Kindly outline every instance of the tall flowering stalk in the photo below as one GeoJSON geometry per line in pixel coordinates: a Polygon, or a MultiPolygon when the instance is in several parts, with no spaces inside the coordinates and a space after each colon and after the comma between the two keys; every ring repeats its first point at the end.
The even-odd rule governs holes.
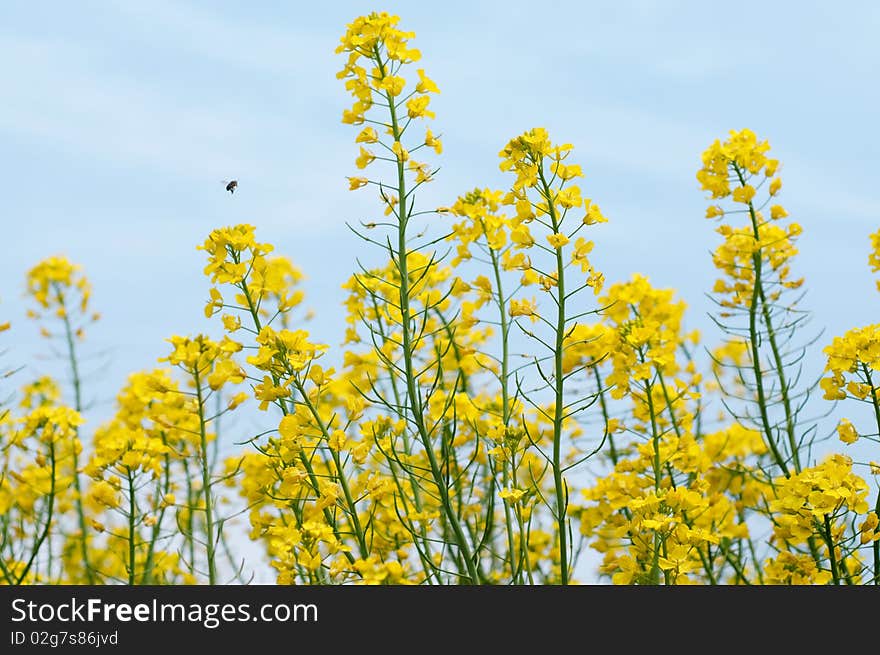
{"type": "Polygon", "coordinates": [[[514,383],[515,367],[511,345],[511,333],[514,323],[508,312],[509,304],[522,285],[509,277],[529,270],[530,262],[510,239],[510,218],[501,210],[504,192],[487,189],[475,189],[457,199],[447,211],[458,220],[447,240],[456,244],[456,253],[451,265],[461,267],[473,260],[491,268],[490,277],[480,274],[467,285],[473,297],[462,304],[460,325],[465,326],[491,326],[499,343],[494,356],[484,347],[485,361],[480,362],[482,371],[490,373],[492,383],[479,381],[480,390],[469,395],[475,411],[474,426],[488,442],[488,456],[492,472],[489,494],[497,497],[503,509],[503,526],[505,546],[497,549],[494,567],[501,567],[496,576],[508,575],[513,584],[535,581],[528,545],[532,514],[528,509],[536,497],[532,482],[520,473],[528,467],[529,456],[523,423],[525,409],[514,383]]]}
{"type": "MultiPolygon", "coordinates": [[[[799,297],[789,295],[802,287],[803,279],[792,276],[791,261],[797,252],[796,241],[803,229],[795,222],[784,223],[789,214],[776,200],[783,184],[776,174],[780,163],[767,155],[771,147],[749,130],[733,131],[724,143],[717,141],[703,154],[703,165],[696,177],[713,199],[732,201],[732,206],[717,204],[707,208],[707,219],[742,214],[748,219],[744,227],[735,227],[723,222],[717,230],[725,238],[714,254],[715,266],[725,274],[714,286],[720,308],[716,322],[736,338],[744,338],[748,344],[745,383],[744,414],[737,417],[761,431],[777,476],[762,468],[768,485],[762,510],[773,526],[773,540],[779,555],[764,560],[764,575],[768,580],[852,583],[859,580],[857,554],[846,546],[845,524],[849,515],[865,512],[864,481],[851,472],[851,459],[836,454],[811,467],[807,461],[817,425],[803,421],[800,415],[816,385],[802,382],[802,362],[806,347],[792,342],[809,315],[797,308],[799,297]],[[833,498],[824,491],[829,487],[838,489],[833,498]]],[[[728,398],[727,407],[737,413],[728,398]]]]}
{"type": "Polygon", "coordinates": [[[523,285],[537,285],[551,303],[549,312],[530,299],[511,300],[508,310],[511,317],[527,317],[540,328],[519,326],[522,332],[546,349],[547,355],[533,357],[537,384],[534,395],[549,392],[550,402],[543,406],[531,398],[526,399],[551,424],[548,454],[539,446],[544,434],[529,434],[528,438],[548,463],[553,478],[551,496],[547,501],[554,522],[560,584],[567,584],[571,581],[573,553],[570,537],[572,532],[568,514],[571,488],[565,475],[574,465],[565,461],[565,450],[575,446],[568,424],[581,412],[595,402],[596,397],[571,396],[572,376],[585,376],[591,362],[580,363],[568,370],[565,365],[569,352],[580,344],[579,331],[583,329],[584,317],[597,312],[579,303],[578,294],[588,288],[598,296],[605,278],[588,260],[594,243],[579,235],[586,227],[606,221],[597,204],[582,195],[581,188],[572,181],[583,176],[580,165],[566,162],[573,148],[570,144],[555,145],[544,128],[535,128],[511,140],[499,154],[501,169],[517,176],[503,202],[514,208],[510,236],[515,248],[525,254],[523,285]],[[578,267],[581,276],[570,276],[569,267],[578,267]]]}
{"type": "Polygon", "coordinates": [[[722,143],[716,140],[704,153],[697,179],[714,200],[726,201],[727,205],[713,204],[706,211],[708,219],[745,216],[745,226],[735,226],[723,221],[716,230],[725,239],[712,256],[715,265],[725,276],[717,280],[713,288],[720,309],[717,321],[728,333],[748,338],[751,379],[748,389],[753,412],[743,418],[760,429],[780,471],[787,476],[803,469],[803,448],[799,433],[799,413],[811,387],[797,389],[803,348],[791,343],[796,332],[808,316],[797,308],[797,298],[789,299],[787,292],[799,289],[804,281],[792,275],[791,260],[797,254],[796,241],[803,230],[798,223],[785,221],[789,214],[776,200],[782,186],[781,178],[776,175],[780,161],[767,156],[771,146],[765,141],[759,141],[751,130],[731,131],[729,139],[722,143]]]}
{"type": "MultiPolygon", "coordinates": [[[[171,337],[173,349],[167,358],[168,363],[182,370],[192,391],[186,392],[194,401],[193,411],[197,419],[197,433],[193,434],[195,459],[197,463],[200,482],[200,507],[191,507],[189,511],[202,510],[204,530],[204,558],[209,585],[218,583],[216,562],[222,522],[217,513],[216,481],[211,470],[211,453],[209,443],[213,436],[210,431],[210,425],[220,416],[213,413],[210,401],[212,395],[228,384],[239,384],[245,380],[247,374],[231,356],[242,349],[241,344],[228,338],[216,342],[202,334],[192,338],[184,337],[171,337]]],[[[233,407],[242,400],[236,397],[230,405],[233,407]]]]}
{"type": "MultiPolygon", "coordinates": [[[[614,284],[600,301],[606,307],[600,339],[609,354],[601,366],[600,390],[604,417],[612,446],[606,456],[614,469],[583,492],[587,503],[581,510],[581,530],[604,557],[600,570],[616,584],[686,584],[705,581],[713,585],[727,579],[736,583],[749,583],[746,560],[741,553],[750,536],[742,502],[756,493],[750,466],[752,457],[765,449],[759,433],[735,423],[717,432],[705,434],[696,419],[702,408],[701,378],[686,346],[698,343],[698,334],[683,332],[684,303],[673,298],[673,291],[653,288],[645,277],[636,274],[629,282],[614,284]],[[630,415],[609,419],[609,409],[625,399],[631,403],[630,415]]],[[[578,354],[583,357],[594,357],[590,347],[578,354]]]]}
{"type": "MultiPolygon", "coordinates": [[[[395,410],[395,403],[383,395],[378,399],[391,410],[401,412],[413,433],[426,460],[424,475],[405,465],[406,475],[418,486],[422,474],[430,484],[429,493],[436,494],[454,554],[452,558],[462,582],[474,584],[485,579],[479,565],[480,543],[459,512],[460,499],[450,476],[453,452],[445,447],[456,425],[448,420],[452,411],[451,400],[432,407],[432,399],[443,375],[439,357],[420,363],[418,354],[428,336],[425,323],[450,293],[439,288],[432,296],[420,299],[421,309],[414,308],[421,281],[433,276],[439,264],[435,251],[420,252],[432,244],[413,245],[415,191],[431,180],[435,172],[428,163],[415,160],[416,152],[429,147],[439,154],[443,146],[430,129],[413,134],[419,121],[435,117],[429,107],[431,94],[440,90],[421,68],[415,83],[405,77],[410,65],[422,58],[420,52],[408,44],[414,34],[397,29],[398,17],[376,12],[351,22],[336,51],[347,56],[346,64],[339,74],[356,102],[343,113],[343,123],[366,125],[355,140],[374,149],[361,148],[355,165],[362,170],[378,161],[390,165],[391,179],[350,177],[350,188],[377,187],[390,233],[385,243],[365,237],[385,250],[395,270],[388,292],[381,300],[394,308],[393,327],[398,344],[397,353],[387,357],[392,377],[399,379],[402,404],[395,410]]],[[[372,274],[367,270],[362,277],[367,285],[372,274]]],[[[400,465],[400,457],[390,455],[400,465]]]]}
{"type": "MultiPolygon", "coordinates": [[[[81,271],[81,267],[59,255],[43,260],[27,273],[27,291],[38,307],[27,312],[31,318],[55,323],[59,328],[45,324],[41,326],[40,333],[44,338],[60,340],[66,358],[73,399],[72,408],[79,413],[84,411],[83,386],[78,345],[85,337],[85,326],[98,320],[101,315],[90,310],[91,284],[81,271]]],[[[73,483],[73,503],[78,531],[71,536],[78,542],[78,551],[83,563],[84,582],[94,583],[93,571],[89,563],[89,550],[87,542],[87,531],[80,474],[80,452],[82,448],[77,427],[73,437],[77,442],[72,451],[73,483]]]]}
{"type": "Polygon", "coordinates": [[[208,317],[220,312],[226,332],[251,334],[254,342],[246,344],[248,376],[259,410],[266,411],[273,405],[282,415],[276,427],[249,440],[258,448],[258,454],[235,460],[245,473],[244,492],[251,507],[252,536],[264,539],[281,583],[300,581],[325,584],[363,578],[371,540],[372,522],[382,497],[381,488],[357,471],[369,452],[369,444],[357,443],[348,432],[363,410],[362,400],[350,397],[350,381],[318,362],[329,346],[311,341],[308,331],[294,328],[291,313],[302,303],[303,293],[295,288],[302,274],[283,257],[269,257],[272,246],[256,242],[253,225],[240,225],[214,230],[201,247],[210,256],[205,271],[214,283],[205,312],[208,317]],[[224,288],[232,288],[233,296],[224,298],[224,288]],[[264,443],[263,435],[276,433],[264,443]]]}

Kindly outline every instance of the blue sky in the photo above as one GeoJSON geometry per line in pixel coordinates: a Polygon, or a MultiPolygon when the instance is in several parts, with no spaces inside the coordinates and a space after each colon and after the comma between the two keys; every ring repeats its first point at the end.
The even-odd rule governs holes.
{"type": "Polygon", "coordinates": [[[0,128],[4,255],[0,260],[0,323],[12,319],[10,358],[35,373],[56,371],[34,326],[23,318],[25,271],[48,254],[64,254],[83,265],[94,286],[94,306],[105,318],[90,331],[89,348],[109,351],[106,368],[91,378],[87,395],[98,401],[92,418],[101,418],[129,371],[151,367],[166,350],[165,337],[207,329],[202,310],[208,287],[197,246],[213,227],[246,221],[305,271],[308,303],[317,312],[311,329],[332,345],[343,338],[341,284],[352,272],[362,244],[344,225],[374,217],[380,206],[370,194],[348,192],[345,176],[355,173],[355,130],[339,121],[349,99],[335,75],[342,61],[333,51],[347,21],[375,9],[398,13],[403,28],[415,31],[424,66],[443,91],[432,103],[445,147],[438,179],[423,197],[425,205],[446,203],[475,186],[503,187],[510,182],[498,169],[497,153],[510,138],[533,126],[546,126],[554,139],[575,144],[575,159],[587,173],[582,185],[611,221],[595,231],[595,263],[612,282],[641,271],[656,285],[677,288],[690,307],[687,326],[701,328],[710,343],[717,335],[706,316],[714,273],[708,252],[718,243],[694,174],[703,148],[732,129],[748,127],[769,140],[782,164],[783,204],[804,229],[796,269],[808,279],[804,307],[814,310],[813,328],[826,330],[822,343],[851,327],[876,321],[879,296],[867,265],[868,235],[880,227],[880,192],[876,182],[880,135],[877,128],[880,5],[869,2],[574,2],[327,3],[119,1],[69,2],[5,1],[0,29],[0,128]],[[225,193],[221,179],[239,179],[236,195],[225,193]]]}

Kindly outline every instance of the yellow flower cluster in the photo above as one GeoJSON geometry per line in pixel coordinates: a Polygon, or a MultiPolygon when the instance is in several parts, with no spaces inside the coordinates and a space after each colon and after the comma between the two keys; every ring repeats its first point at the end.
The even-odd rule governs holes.
{"type": "Polygon", "coordinates": [[[613,472],[583,492],[589,503],[581,512],[581,532],[595,538],[591,546],[605,555],[600,571],[610,576],[614,584],[692,584],[706,579],[716,584],[729,575],[731,583],[741,582],[744,574],[738,562],[731,566],[730,546],[732,542],[749,539],[749,529],[742,512],[743,502],[762,497],[763,489],[746,463],[748,458],[764,450],[759,434],[734,423],[730,428],[706,436],[701,444],[689,432],[679,436],[671,429],[655,440],[638,445],[632,456],[618,460],[613,472]]]}
{"type": "MultiPolygon", "coordinates": [[[[685,383],[674,378],[682,372],[678,359],[678,352],[684,342],[699,343],[699,333],[682,334],[682,321],[686,307],[683,301],[674,300],[674,291],[655,289],[644,276],[634,275],[630,281],[613,285],[599,301],[603,308],[603,322],[611,328],[614,338],[610,343],[606,337],[605,342],[612,370],[605,383],[612,388],[612,397],[620,398],[629,391],[631,381],[648,380],[653,377],[655,370],[678,387],[686,387],[685,383]]],[[[691,383],[700,383],[698,378],[691,383]]]]}
{"type": "MultiPolygon", "coordinates": [[[[436,83],[426,76],[424,69],[417,69],[418,81],[414,83],[403,75],[403,66],[419,61],[422,53],[408,44],[415,34],[398,30],[399,17],[382,12],[368,15],[359,17],[348,26],[336,49],[337,54],[348,54],[346,64],[337,74],[337,78],[346,80],[345,85],[354,100],[353,106],[343,112],[342,123],[359,125],[369,121],[384,128],[381,136],[373,126],[364,127],[355,140],[358,144],[376,145],[382,148],[381,154],[360,145],[360,153],[355,162],[358,169],[364,170],[376,159],[392,162],[398,166],[401,176],[405,170],[412,174],[416,185],[431,181],[435,172],[427,163],[416,161],[410,154],[423,147],[431,148],[439,155],[442,151],[442,142],[428,128],[422,139],[408,147],[403,145],[402,138],[414,119],[433,119],[436,115],[430,108],[430,94],[440,93],[436,83]],[[374,105],[389,109],[388,121],[367,119],[366,115],[374,105]],[[412,90],[406,93],[408,83],[412,90]]],[[[386,216],[395,212],[399,197],[389,194],[379,185],[386,216]]],[[[349,189],[354,190],[376,182],[366,177],[349,177],[349,189]]]]}
{"type": "Polygon", "coordinates": [[[76,290],[79,295],[78,302],[80,310],[84,313],[87,309],[92,287],[84,276],[80,275],[81,267],[70,262],[67,258],[60,256],[46,258],[27,273],[27,287],[30,294],[43,310],[69,306],[68,290],[76,290]]]}
{"type": "Polygon", "coordinates": [[[854,515],[866,514],[870,510],[866,497],[869,490],[867,483],[852,471],[852,459],[844,455],[832,454],[820,463],[786,479],[777,479],[774,490],[776,497],[768,504],[773,520],[773,539],[777,546],[785,548],[778,557],[768,560],[765,569],[765,579],[768,584],[824,584],[832,580],[846,579],[850,583],[861,580],[864,566],[857,548],[880,538],[876,531],[877,523],[876,512],[870,513],[860,527],[859,538],[855,543],[847,533],[854,515]],[[821,543],[827,557],[827,565],[818,565],[815,556],[816,545],[821,543]],[[797,550],[798,546],[814,550],[812,557],[797,550]]]}
{"type": "Polygon", "coordinates": [[[862,514],[868,512],[867,496],[868,486],[864,480],[852,472],[852,459],[844,455],[835,454],[828,457],[821,463],[788,478],[776,480],[776,498],[772,500],[769,507],[774,517],[774,534],[776,539],[786,542],[803,543],[816,532],[816,521],[823,521],[827,518],[835,522],[849,510],[862,514]]]}
{"type": "Polygon", "coordinates": [[[851,397],[863,400],[873,395],[876,403],[877,386],[874,381],[874,377],[880,369],[880,324],[873,324],[864,327],[851,329],[842,336],[836,337],[823,350],[827,357],[826,371],[828,375],[819,382],[827,400],[840,400],[851,397]]]}
{"type": "Polygon", "coordinates": [[[52,582],[49,572],[40,568],[37,558],[39,547],[63,516],[70,511],[76,498],[72,488],[76,471],[76,457],[83,449],[78,437],[78,428],[85,421],[79,413],[67,407],[42,402],[18,418],[10,412],[0,413],[0,443],[5,444],[0,453],[0,513],[3,517],[0,576],[0,584],[12,584],[52,582]]]}
{"type": "Polygon", "coordinates": [[[208,252],[208,262],[204,271],[215,285],[232,285],[236,290],[232,305],[226,301],[217,286],[212,287],[204,312],[208,318],[225,309],[231,309],[233,313],[223,313],[222,318],[226,332],[236,332],[241,326],[240,312],[254,313],[261,320],[282,317],[282,325],[287,325],[289,311],[300,305],[304,297],[303,292],[295,287],[303,280],[302,272],[283,256],[267,257],[273,250],[272,244],[258,243],[255,239],[255,227],[247,223],[213,230],[199,249],[208,252]]]}
{"type": "MultiPolygon", "coordinates": [[[[27,293],[37,303],[38,309],[28,309],[28,317],[38,319],[48,316],[59,319],[65,332],[60,336],[83,339],[85,325],[99,320],[100,316],[97,312],[89,313],[89,305],[91,297],[91,284],[81,271],[81,267],[70,262],[65,256],[55,256],[44,259],[27,272],[27,293]]],[[[44,325],[41,329],[41,335],[48,338],[55,335],[44,325]]]]}
{"type": "Polygon", "coordinates": [[[795,289],[802,285],[803,279],[792,277],[789,262],[797,252],[795,241],[802,231],[801,225],[792,222],[785,228],[778,222],[789,215],[780,204],[771,204],[781,189],[781,179],[775,176],[780,162],[767,156],[771,146],[765,141],[759,141],[751,130],[745,129],[740,131],[731,131],[728,139],[722,143],[717,140],[702,154],[702,168],[696,173],[702,189],[710,193],[712,199],[730,199],[734,206],[727,208],[719,204],[713,204],[707,209],[706,218],[719,218],[729,214],[746,213],[749,218],[747,225],[739,227],[723,223],[716,230],[725,239],[713,255],[714,265],[727,276],[716,281],[713,291],[722,297],[721,306],[748,308],[756,291],[756,285],[761,278],[763,266],[768,266],[780,288],[765,293],[770,302],[777,300],[783,288],[795,289]],[[758,193],[766,186],[767,198],[758,203],[758,193]],[[764,210],[769,205],[769,219],[765,218],[764,210]]]}

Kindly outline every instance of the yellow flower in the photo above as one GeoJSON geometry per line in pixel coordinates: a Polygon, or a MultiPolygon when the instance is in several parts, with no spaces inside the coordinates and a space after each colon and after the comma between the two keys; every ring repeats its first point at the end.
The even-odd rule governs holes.
{"type": "Polygon", "coordinates": [[[529,231],[528,227],[524,225],[520,225],[520,226],[512,230],[510,234],[511,241],[515,244],[517,248],[530,248],[535,242],[529,231]]]}
{"type": "Polygon", "coordinates": [[[360,155],[356,159],[355,163],[358,169],[362,169],[366,168],[375,158],[375,155],[374,155],[362,147],[360,147],[360,155]]]}
{"type": "Polygon", "coordinates": [[[421,96],[415,96],[409,99],[406,104],[408,118],[415,118],[424,117],[431,118],[435,118],[436,114],[434,112],[427,109],[430,101],[430,97],[426,95],[421,96]]]}
{"type": "Polygon", "coordinates": [[[853,424],[846,418],[840,420],[837,429],[839,438],[843,443],[850,444],[854,443],[858,440],[859,436],[853,424]]]}
{"type": "Polygon", "coordinates": [[[379,139],[378,135],[376,131],[373,127],[368,126],[361,131],[358,135],[355,140],[356,143],[376,143],[379,139]]]}
{"type": "Polygon", "coordinates": [[[120,502],[118,490],[104,480],[100,480],[93,485],[89,492],[90,499],[96,503],[111,508],[115,508],[119,506],[120,502]]]}
{"type": "Polygon", "coordinates": [[[334,430],[331,434],[328,440],[328,444],[331,450],[339,452],[345,448],[347,438],[345,432],[342,430],[334,430]]]}
{"type": "Polygon", "coordinates": [[[440,91],[436,84],[429,78],[425,74],[424,69],[417,69],[417,73],[419,77],[419,81],[416,86],[416,91],[420,93],[440,93],[440,91]]]}
{"type": "Polygon", "coordinates": [[[526,492],[524,490],[511,488],[500,490],[499,497],[509,505],[515,505],[522,499],[526,492]]]}
{"type": "Polygon", "coordinates": [[[530,316],[533,322],[538,321],[537,310],[537,303],[533,300],[521,300],[511,299],[508,312],[511,317],[522,316],[530,316]]]}
{"type": "Polygon", "coordinates": [[[771,219],[775,220],[787,217],[789,213],[780,205],[776,204],[771,206],[771,219]]]}
{"type": "Polygon", "coordinates": [[[748,184],[735,188],[732,195],[734,202],[737,202],[747,204],[753,199],[756,193],[755,188],[748,184]]]}
{"type": "Polygon", "coordinates": [[[233,315],[227,314],[222,316],[222,322],[226,331],[231,332],[235,332],[241,328],[241,321],[240,317],[233,315]]]}
{"type": "Polygon", "coordinates": [[[407,150],[403,147],[399,141],[395,141],[392,146],[392,150],[396,156],[399,161],[403,162],[408,160],[409,154],[407,150]]]}
{"type": "Polygon", "coordinates": [[[278,429],[279,433],[283,438],[290,439],[294,439],[300,434],[300,422],[296,415],[285,415],[281,420],[278,429]]]}
{"type": "Polygon", "coordinates": [[[551,246],[556,249],[560,249],[569,243],[568,237],[563,234],[559,233],[555,233],[546,237],[551,246]]]}
{"type": "Polygon", "coordinates": [[[725,215],[723,209],[718,205],[711,205],[707,208],[705,218],[709,219],[725,215]]]}
{"type": "Polygon", "coordinates": [[[435,137],[432,133],[430,129],[427,129],[424,144],[428,147],[433,148],[436,154],[442,154],[442,144],[439,138],[435,137]]]}
{"type": "Polygon", "coordinates": [[[607,222],[607,218],[601,213],[599,206],[588,198],[584,202],[586,213],[582,220],[585,225],[590,225],[607,222]]]}
{"type": "Polygon", "coordinates": [[[401,94],[406,83],[405,79],[399,76],[386,76],[380,80],[378,85],[380,89],[385,90],[389,96],[394,97],[401,94]]]}

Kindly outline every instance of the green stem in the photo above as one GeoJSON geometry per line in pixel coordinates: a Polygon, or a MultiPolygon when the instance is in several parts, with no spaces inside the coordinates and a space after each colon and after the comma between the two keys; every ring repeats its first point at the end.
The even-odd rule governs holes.
{"type": "MultiPolygon", "coordinates": [[[[150,584],[152,581],[152,572],[153,562],[157,540],[161,532],[161,528],[164,516],[167,509],[163,503],[163,509],[158,512],[157,520],[151,531],[151,536],[145,559],[144,570],[141,579],[141,584],[150,584]]],[[[171,461],[170,457],[167,453],[164,457],[165,462],[164,473],[164,480],[162,486],[157,490],[154,502],[157,505],[161,503],[164,496],[170,492],[170,481],[171,461]]],[[[163,444],[167,445],[165,434],[163,433],[162,438],[163,444]]]]}
{"type": "MultiPolygon", "coordinates": [[[[759,247],[752,255],[752,259],[755,279],[749,309],[749,341],[751,353],[752,366],[757,394],[757,403],[761,418],[761,423],[767,443],[777,464],[787,479],[791,475],[784,459],[777,446],[767,410],[767,399],[763,383],[764,374],[761,368],[759,345],[759,333],[757,324],[759,299],[763,296],[762,281],[762,272],[763,258],[759,247]]],[[[749,203],[751,220],[756,243],[760,243],[757,219],[751,203],[749,203]]],[[[739,168],[734,164],[734,169],[738,176],[742,185],[746,183],[739,168]]]]}
{"type": "MultiPolygon", "coordinates": [[[[652,466],[654,478],[654,492],[659,496],[661,486],[662,470],[660,459],[659,445],[660,437],[656,419],[656,414],[653,403],[652,383],[647,379],[645,385],[646,401],[648,406],[651,424],[653,453],[652,466]]],[[[660,571],[659,564],[659,560],[661,541],[661,537],[659,533],[655,531],[654,538],[654,544],[652,564],[650,575],[651,583],[655,585],[659,584],[659,577],[660,571]]]]}
{"type": "Polygon", "coordinates": [[[18,579],[15,585],[21,585],[35,561],[40,548],[50,532],[54,515],[54,506],[56,487],[56,465],[55,446],[54,441],[50,441],[49,446],[49,457],[51,464],[50,472],[51,470],[50,491],[48,501],[46,524],[42,533],[35,542],[31,555],[28,561],[18,579]]]}
{"type": "MultiPolygon", "coordinates": [[[[83,569],[86,575],[86,582],[94,585],[94,577],[92,569],[89,563],[89,554],[87,544],[87,532],[81,485],[79,474],[79,465],[77,448],[73,446],[72,451],[73,477],[75,494],[76,494],[75,509],[80,530],[80,553],[83,563],[83,569]]],[[[71,372],[71,378],[74,394],[74,407],[79,414],[83,410],[82,400],[81,381],[75,347],[74,334],[65,306],[64,310],[63,319],[68,356],[71,372]]],[[[74,427],[75,439],[79,439],[79,427],[74,427]]],[[[56,288],[56,293],[61,297],[60,289],[56,288]]]]}
{"type": "MultiPolygon", "coordinates": [[[[759,268],[755,270],[755,288],[760,299],[762,317],[767,330],[768,341],[770,345],[777,376],[778,376],[786,423],[786,432],[796,473],[801,472],[801,468],[795,432],[794,416],[791,407],[788,384],[770,313],[770,308],[767,301],[759,268]]],[[[750,219],[756,244],[760,244],[760,235],[756,212],[753,204],[750,200],[748,203],[750,219]]],[[[735,163],[734,169],[742,186],[746,184],[742,171],[735,163]]],[[[754,256],[762,263],[760,245],[754,256]]]]}
{"type": "Polygon", "coordinates": [[[136,580],[135,571],[135,559],[136,555],[135,542],[135,533],[136,505],[134,483],[132,477],[131,470],[127,469],[128,495],[129,506],[128,525],[128,542],[129,548],[128,585],[133,586],[136,580]]]}
{"type": "MultiPolygon", "coordinates": [[[[416,547],[426,575],[426,579],[430,582],[433,576],[437,576],[437,572],[433,567],[433,562],[428,560],[432,555],[431,543],[427,535],[427,529],[424,522],[420,520],[418,529],[422,547],[416,547]]],[[[388,373],[395,404],[392,410],[400,419],[407,420],[404,410],[396,374],[391,365],[383,362],[388,373]]],[[[375,329],[382,339],[383,344],[388,342],[389,337],[385,330],[376,296],[371,293],[370,298],[376,317],[377,325],[375,329]]],[[[422,512],[423,506],[419,485],[411,478],[411,486],[413,503],[417,512],[422,512]]],[[[396,467],[401,465],[392,457],[387,457],[390,470],[401,498],[404,498],[403,489],[397,477],[396,467]]],[[[404,452],[411,454],[410,441],[404,429],[402,436],[404,444],[404,452]]],[[[416,534],[412,534],[415,543],[416,534]]]]}
{"type": "MultiPolygon", "coordinates": [[[[777,462],[786,478],[792,476],[779,450],[769,424],[758,355],[757,305],[760,300],[762,318],[766,327],[775,369],[780,385],[786,424],[785,428],[795,473],[802,471],[795,431],[794,416],[791,408],[787,381],[771,318],[769,307],[763,286],[762,273],[763,258],[760,243],[760,235],[756,212],[752,203],[748,202],[749,213],[755,241],[758,246],[752,257],[755,271],[755,285],[749,310],[750,324],[750,339],[753,363],[756,375],[756,382],[759,394],[759,404],[768,444],[777,462]]],[[[817,564],[821,566],[821,556],[812,535],[807,541],[810,552],[817,564]]],[[[745,178],[739,166],[733,163],[733,167],[742,186],[746,185],[745,178]]]]}
{"type": "Polygon", "coordinates": [[[795,470],[798,474],[802,469],[795,431],[794,416],[791,407],[788,382],[786,378],[785,370],[777,343],[775,331],[772,324],[769,308],[766,299],[763,284],[759,283],[758,289],[761,299],[762,313],[767,330],[768,338],[775,366],[779,380],[786,422],[786,432],[795,470]]]}
{"type": "Polygon", "coordinates": [[[603,386],[598,366],[594,362],[591,367],[593,372],[597,387],[597,393],[599,397],[601,411],[606,428],[606,432],[609,445],[609,456],[615,468],[619,461],[619,457],[614,440],[613,435],[608,428],[610,420],[610,415],[605,393],[606,389],[603,386]]]}
{"type": "Polygon", "coordinates": [[[186,530],[185,539],[189,554],[189,565],[192,573],[195,577],[195,560],[196,556],[195,552],[194,521],[195,507],[198,501],[198,495],[194,489],[187,459],[185,462],[186,473],[187,495],[186,530]]]}
{"type": "MultiPolygon", "coordinates": [[[[335,449],[331,448],[331,453],[337,472],[337,476],[343,491],[354,531],[360,551],[362,559],[366,559],[369,554],[364,531],[359,519],[356,506],[346,477],[343,473],[341,460],[339,454],[335,449]]],[[[301,381],[297,378],[294,383],[311,413],[317,425],[328,444],[331,437],[329,429],[325,424],[320,415],[317,408],[309,397],[301,381]]]]}
{"type": "MultiPolygon", "coordinates": [[[[668,413],[670,417],[671,423],[677,438],[681,439],[682,434],[678,419],[674,410],[667,386],[659,366],[655,364],[655,368],[661,388],[668,413]]],[[[710,545],[707,543],[705,555],[700,545],[695,546],[709,580],[709,583],[713,585],[717,584],[717,579],[713,570],[713,566],[710,545]]],[[[689,519],[686,511],[682,510],[682,515],[684,522],[690,529],[694,522],[689,519]]],[[[670,480],[674,488],[675,484],[673,477],[672,467],[669,467],[670,480]]]]}
{"type": "MultiPolygon", "coordinates": [[[[570,576],[568,551],[567,496],[567,484],[563,476],[561,458],[563,431],[562,426],[564,414],[564,390],[565,380],[563,366],[564,339],[566,328],[566,300],[564,270],[565,264],[562,254],[562,248],[555,248],[556,262],[557,311],[555,331],[554,370],[554,407],[553,426],[552,467],[555,491],[555,515],[559,540],[561,585],[568,585],[570,576]]],[[[553,199],[553,195],[544,174],[542,162],[536,162],[545,200],[547,204],[553,232],[560,233],[561,224],[553,199]]]]}
{"type": "MultiPolygon", "coordinates": [[[[397,166],[398,218],[397,263],[400,278],[399,305],[401,313],[402,347],[406,380],[407,394],[414,422],[427,455],[432,476],[437,488],[444,513],[454,534],[461,557],[467,570],[468,583],[476,584],[479,579],[477,568],[468,543],[450,499],[449,490],[445,483],[441,467],[438,463],[424,419],[424,414],[420,395],[416,385],[413,357],[414,351],[412,342],[409,279],[407,256],[407,227],[408,221],[406,184],[404,163],[398,157],[397,166]]],[[[398,121],[394,99],[388,92],[385,93],[390,111],[392,136],[397,143],[402,134],[398,121]]],[[[385,77],[385,66],[380,54],[375,49],[374,58],[378,65],[380,76],[385,77]]]]}
{"type": "MultiPolygon", "coordinates": [[[[509,426],[510,416],[510,402],[508,385],[509,377],[509,324],[505,304],[500,267],[496,250],[490,247],[486,241],[490,255],[495,278],[497,307],[499,311],[502,350],[500,379],[502,399],[502,423],[506,430],[509,426]]],[[[513,518],[511,514],[511,508],[506,501],[503,505],[505,518],[506,534],[508,542],[509,562],[514,584],[522,584],[521,568],[519,565],[520,557],[516,550],[516,544],[513,529],[513,518]]],[[[509,466],[505,460],[502,472],[504,487],[509,486],[509,466]]],[[[480,218],[480,223],[484,234],[486,234],[485,222],[480,218]]],[[[524,535],[520,533],[520,550],[526,547],[522,542],[524,535]]]]}
{"type": "Polygon", "coordinates": [[[200,450],[199,454],[201,467],[202,486],[205,508],[206,553],[208,568],[209,585],[216,585],[215,542],[213,515],[213,499],[211,491],[212,483],[208,463],[209,455],[208,451],[203,392],[201,385],[199,368],[197,363],[191,370],[194,380],[197,396],[199,419],[200,450]]]}
{"type": "Polygon", "coordinates": [[[839,586],[840,582],[840,577],[838,569],[834,542],[832,536],[831,524],[829,515],[825,513],[824,517],[825,539],[829,554],[830,566],[834,584],[839,586]]]}

